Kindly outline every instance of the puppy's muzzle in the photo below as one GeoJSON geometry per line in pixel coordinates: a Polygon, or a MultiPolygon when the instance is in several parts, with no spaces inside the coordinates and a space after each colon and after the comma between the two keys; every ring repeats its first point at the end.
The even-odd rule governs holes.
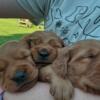
{"type": "Polygon", "coordinates": [[[38,50],[38,53],[40,57],[44,59],[48,58],[48,57],[50,53],[49,52],[46,48],[42,48],[38,50]]]}
{"type": "Polygon", "coordinates": [[[24,84],[22,83],[26,81],[28,77],[28,73],[27,73],[23,71],[17,71],[12,79],[15,83],[16,81],[17,86],[18,85],[24,84]]]}

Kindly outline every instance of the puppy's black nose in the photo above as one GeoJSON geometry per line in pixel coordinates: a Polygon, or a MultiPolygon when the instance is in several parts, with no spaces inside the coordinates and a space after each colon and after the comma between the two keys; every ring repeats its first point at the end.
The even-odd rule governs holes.
{"type": "Polygon", "coordinates": [[[48,57],[49,55],[49,53],[47,49],[45,48],[43,48],[38,51],[40,52],[38,52],[41,57],[48,57]]]}
{"type": "Polygon", "coordinates": [[[21,71],[17,71],[15,74],[15,76],[11,79],[17,83],[17,85],[23,84],[22,83],[27,79],[27,75],[28,76],[26,72],[21,71]]]}

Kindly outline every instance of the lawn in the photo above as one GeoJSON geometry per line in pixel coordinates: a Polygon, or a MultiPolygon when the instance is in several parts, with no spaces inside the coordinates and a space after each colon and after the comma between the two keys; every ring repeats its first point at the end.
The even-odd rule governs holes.
{"type": "Polygon", "coordinates": [[[38,29],[40,28],[34,25],[30,28],[24,26],[24,27],[20,25],[18,19],[0,19],[0,44],[1,44],[7,41],[12,40],[18,40],[19,39],[26,34],[28,34],[37,30],[43,30],[43,27],[42,29],[38,29]]]}

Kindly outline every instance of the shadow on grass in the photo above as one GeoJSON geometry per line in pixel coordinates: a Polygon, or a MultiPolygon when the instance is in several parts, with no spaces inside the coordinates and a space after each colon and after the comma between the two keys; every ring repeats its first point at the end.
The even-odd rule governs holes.
{"type": "Polygon", "coordinates": [[[27,34],[21,34],[17,33],[19,34],[15,33],[17,34],[13,34],[9,36],[0,36],[0,45],[8,41],[13,40],[18,40],[25,35],[27,34]]]}

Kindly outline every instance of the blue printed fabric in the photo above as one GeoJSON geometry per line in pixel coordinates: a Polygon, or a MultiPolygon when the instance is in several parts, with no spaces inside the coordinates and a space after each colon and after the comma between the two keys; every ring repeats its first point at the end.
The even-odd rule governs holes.
{"type": "Polygon", "coordinates": [[[47,31],[51,31],[56,32],[58,36],[59,36],[63,39],[66,44],[72,44],[77,41],[87,39],[95,39],[100,40],[100,0],[17,0],[20,5],[28,12],[33,16],[33,20],[35,20],[35,22],[37,18],[37,23],[39,23],[43,18],[45,21],[45,30],[47,31]]]}

